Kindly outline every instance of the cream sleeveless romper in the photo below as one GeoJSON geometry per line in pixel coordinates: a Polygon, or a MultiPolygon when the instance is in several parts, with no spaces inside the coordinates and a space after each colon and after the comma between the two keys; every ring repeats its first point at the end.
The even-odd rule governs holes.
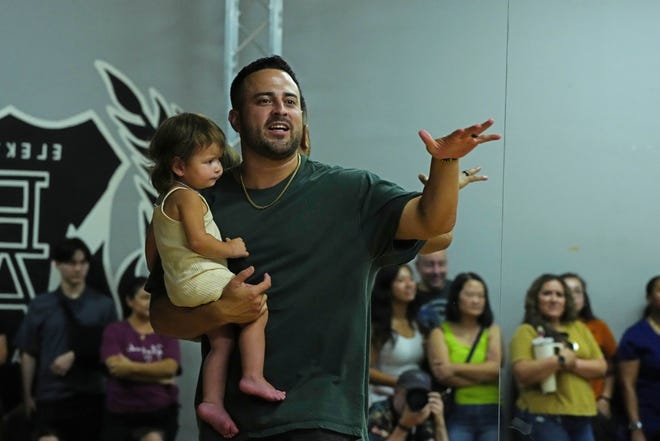
{"type": "MultiPolygon", "coordinates": [[[[215,261],[197,254],[188,247],[186,238],[182,223],[166,215],[163,209],[166,199],[176,190],[195,191],[184,187],[173,187],[162,199],[159,205],[154,206],[152,224],[157,247],[163,265],[165,284],[169,298],[174,305],[188,307],[198,306],[219,299],[225,286],[235,275],[227,268],[227,260],[215,261]]],[[[199,195],[208,209],[203,218],[206,232],[221,241],[222,239],[219,229],[215,223],[207,202],[203,196],[199,195]]]]}

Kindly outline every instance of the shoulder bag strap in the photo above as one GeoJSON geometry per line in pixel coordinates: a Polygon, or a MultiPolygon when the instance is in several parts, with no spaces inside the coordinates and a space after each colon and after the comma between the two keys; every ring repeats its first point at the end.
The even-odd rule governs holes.
{"type": "Polygon", "coordinates": [[[468,356],[465,362],[468,364],[473,355],[477,345],[480,340],[482,333],[483,335],[484,327],[482,326],[479,331],[473,343],[468,356]]]}

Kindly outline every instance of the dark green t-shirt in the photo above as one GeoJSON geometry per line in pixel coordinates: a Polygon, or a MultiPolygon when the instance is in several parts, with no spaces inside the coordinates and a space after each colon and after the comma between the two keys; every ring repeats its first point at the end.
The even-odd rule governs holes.
{"type": "MultiPolygon", "coordinates": [[[[303,157],[300,169],[284,195],[275,205],[263,210],[254,209],[248,202],[234,174],[229,170],[206,196],[223,237],[243,237],[250,253],[248,258],[229,261],[229,267],[235,273],[252,264],[256,270],[252,283],[260,282],[267,271],[272,278],[272,287],[268,292],[269,320],[266,331],[265,377],[277,388],[286,391],[287,399],[277,404],[242,394],[238,389],[240,374],[240,358],[235,350],[230,363],[225,406],[241,431],[237,438],[268,436],[297,429],[321,428],[357,436],[365,435],[369,355],[370,294],[375,273],[384,264],[399,263],[411,260],[421,246],[422,242],[393,240],[403,207],[415,195],[368,172],[328,166],[303,157]]],[[[274,200],[286,184],[286,180],[269,190],[249,190],[250,197],[258,204],[265,205],[274,200]]],[[[221,436],[205,425],[201,430],[201,440],[222,440],[221,436]]]]}

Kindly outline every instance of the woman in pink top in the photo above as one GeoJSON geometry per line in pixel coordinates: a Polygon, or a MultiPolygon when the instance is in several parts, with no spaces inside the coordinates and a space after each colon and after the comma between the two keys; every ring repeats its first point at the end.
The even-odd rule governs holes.
{"type": "Polygon", "coordinates": [[[130,312],[126,319],[108,325],[104,332],[101,349],[101,358],[105,363],[110,375],[107,383],[106,408],[101,441],[121,441],[133,437],[136,433],[150,429],[162,432],[166,441],[174,441],[178,428],[178,390],[174,380],[179,371],[180,361],[180,349],[178,340],[154,333],[149,318],[150,294],[144,290],[145,278],[137,278],[126,293],[125,299],[130,312]]]}

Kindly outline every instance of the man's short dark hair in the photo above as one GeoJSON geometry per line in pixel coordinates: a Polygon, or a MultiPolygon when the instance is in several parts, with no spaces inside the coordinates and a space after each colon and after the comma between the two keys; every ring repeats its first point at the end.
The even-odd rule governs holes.
{"type": "Polygon", "coordinates": [[[51,259],[58,263],[71,261],[76,251],[82,251],[87,261],[91,261],[91,253],[87,245],[79,238],[66,238],[51,248],[51,259]]]}
{"type": "Polygon", "coordinates": [[[242,103],[242,95],[245,79],[250,75],[255,72],[266,69],[276,69],[286,72],[293,80],[298,87],[300,95],[300,102],[301,108],[304,114],[307,112],[306,105],[300,85],[295,74],[290,66],[283,58],[278,55],[260,58],[247,65],[241,69],[232,82],[230,89],[231,104],[234,109],[239,109],[242,103]]]}

